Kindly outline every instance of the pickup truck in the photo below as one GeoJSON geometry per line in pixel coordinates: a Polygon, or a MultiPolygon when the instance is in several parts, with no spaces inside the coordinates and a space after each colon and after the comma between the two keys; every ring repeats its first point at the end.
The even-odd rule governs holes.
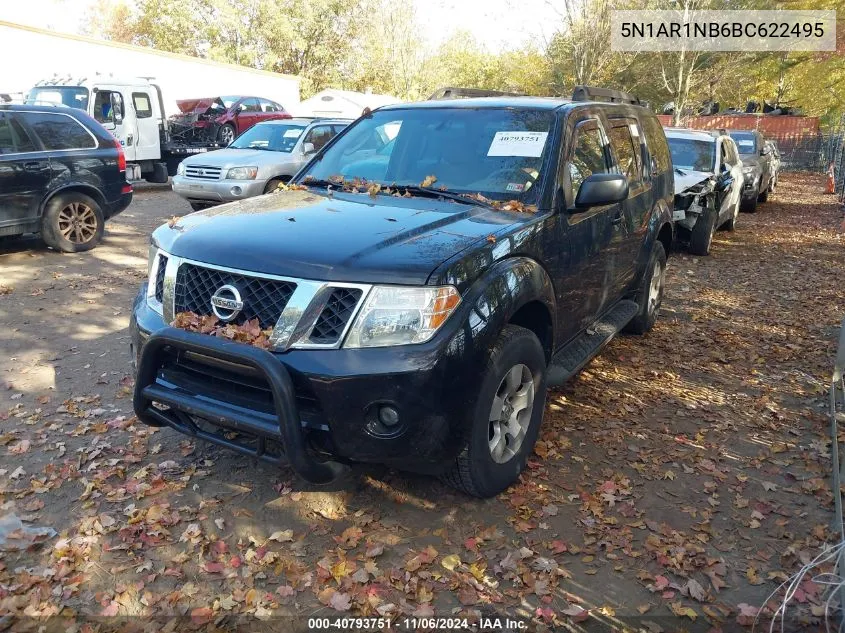
{"type": "Polygon", "coordinates": [[[657,118],[628,94],[580,86],[571,100],[527,97],[474,98],[387,106],[366,114],[338,134],[310,160],[282,191],[196,212],[158,228],[152,235],[148,277],[135,300],[131,320],[131,354],[136,370],[134,409],[141,422],[172,429],[293,470],[309,482],[329,482],[354,462],[375,462],[435,475],[472,496],[489,497],[512,485],[524,468],[540,431],[548,386],[561,385],[583,367],[622,329],[644,334],[654,326],[662,301],[667,258],[672,240],[673,169],[666,139],[657,118]]]}

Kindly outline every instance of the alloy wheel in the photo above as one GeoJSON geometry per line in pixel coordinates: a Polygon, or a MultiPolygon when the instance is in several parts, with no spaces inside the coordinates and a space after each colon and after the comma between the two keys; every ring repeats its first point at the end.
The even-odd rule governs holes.
{"type": "Polygon", "coordinates": [[[517,364],[506,373],[500,384],[492,403],[489,417],[488,436],[488,443],[491,456],[496,463],[506,463],[518,453],[527,434],[533,409],[535,394],[533,375],[526,364],[517,364]]]}
{"type": "Polygon", "coordinates": [[[656,258],[650,282],[648,296],[648,313],[653,314],[659,306],[662,297],[663,281],[665,270],[660,261],[656,258]]]}
{"type": "Polygon", "coordinates": [[[84,202],[72,202],[64,207],[58,214],[58,226],[59,232],[63,238],[74,244],[84,244],[94,239],[97,233],[98,223],[95,211],[84,202]]]}

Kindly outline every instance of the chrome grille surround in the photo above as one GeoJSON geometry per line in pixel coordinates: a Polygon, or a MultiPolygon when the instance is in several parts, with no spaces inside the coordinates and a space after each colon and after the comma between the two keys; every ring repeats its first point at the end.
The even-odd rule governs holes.
{"type": "Polygon", "coordinates": [[[270,341],[272,351],[281,352],[291,349],[336,349],[341,347],[347,333],[364,303],[372,287],[370,284],[309,280],[236,269],[178,257],[161,251],[161,255],[167,256],[163,287],[162,315],[166,323],[171,323],[175,317],[176,282],[180,266],[186,264],[252,278],[284,282],[295,285],[293,292],[275,323],[270,341]],[[360,291],[360,296],[336,340],[329,343],[312,342],[310,338],[317,323],[334,293],[337,289],[350,289],[360,291]]]}

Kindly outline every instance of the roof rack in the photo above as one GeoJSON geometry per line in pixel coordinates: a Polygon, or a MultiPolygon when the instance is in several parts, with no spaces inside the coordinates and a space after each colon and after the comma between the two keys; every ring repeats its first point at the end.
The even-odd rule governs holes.
{"type": "Polygon", "coordinates": [[[525,96],[519,93],[507,92],[473,88],[449,87],[443,87],[434,92],[427,100],[440,100],[481,97],[507,97],[525,96]]]}
{"type": "Polygon", "coordinates": [[[635,105],[641,105],[639,98],[631,94],[621,91],[610,89],[579,85],[574,88],[572,98],[573,101],[594,101],[605,100],[614,103],[627,103],[635,105]]]}

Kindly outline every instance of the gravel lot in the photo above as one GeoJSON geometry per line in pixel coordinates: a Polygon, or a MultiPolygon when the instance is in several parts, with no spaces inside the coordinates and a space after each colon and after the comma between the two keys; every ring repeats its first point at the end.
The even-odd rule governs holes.
{"type": "MultiPolygon", "coordinates": [[[[671,257],[664,311],[654,331],[644,337],[619,337],[568,386],[551,393],[541,438],[522,482],[496,500],[469,500],[434,480],[378,468],[359,468],[327,490],[308,486],[280,471],[213,447],[196,444],[175,433],[133,423],[127,329],[131,302],[144,278],[149,234],[161,221],[190,212],[189,205],[166,189],[140,187],[131,206],[107,226],[105,241],[91,253],[62,256],[33,239],[0,241],[0,515],[20,517],[28,527],[50,527],[57,533],[32,542],[19,532],[0,547],[0,630],[34,630],[49,616],[97,620],[100,630],[170,630],[260,626],[261,630],[307,630],[306,616],[431,616],[509,614],[537,630],[741,630],[776,588],[830,537],[829,455],[824,407],[838,324],[843,317],[841,212],[819,178],[793,174],[782,177],[780,190],[754,215],[742,214],[736,233],[717,233],[711,257],[694,258],[681,251],[671,257]]],[[[791,617],[812,619],[821,600],[821,587],[807,580],[791,617]]]]}

